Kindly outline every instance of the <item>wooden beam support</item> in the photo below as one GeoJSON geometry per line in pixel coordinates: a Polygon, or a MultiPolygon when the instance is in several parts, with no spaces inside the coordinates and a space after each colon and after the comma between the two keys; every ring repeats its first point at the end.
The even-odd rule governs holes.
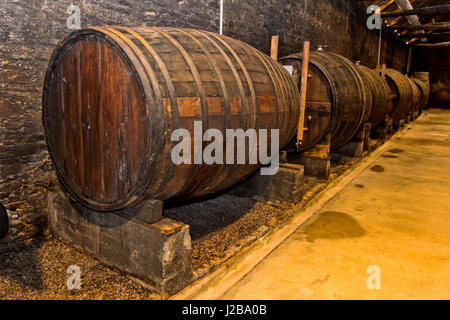
{"type": "Polygon", "coordinates": [[[450,14],[450,5],[443,5],[441,6],[435,6],[431,7],[408,10],[403,11],[389,12],[381,13],[381,17],[385,18],[388,17],[408,16],[415,15],[439,15],[450,14]]]}
{"type": "Polygon", "coordinates": [[[380,12],[382,11],[394,3],[395,0],[390,0],[388,1],[383,4],[379,6],[380,12]]]}
{"type": "MultiPolygon", "coordinates": [[[[404,17],[398,17],[394,19],[388,22],[387,21],[387,26],[390,27],[394,27],[392,26],[398,25],[396,24],[404,19],[404,17]]],[[[384,20],[386,21],[388,20],[384,20]]]]}
{"type": "Polygon", "coordinates": [[[414,38],[405,42],[407,43],[405,44],[411,44],[420,40],[420,38],[414,38]]]}
{"type": "Polygon", "coordinates": [[[399,36],[399,38],[403,39],[416,38],[414,37],[433,39],[446,39],[450,37],[450,32],[447,32],[443,33],[415,33],[403,34],[399,36]]]}
{"type": "Polygon", "coordinates": [[[450,42],[444,42],[440,43],[426,44],[410,44],[411,46],[418,47],[428,47],[432,48],[439,47],[450,47],[450,42]]]}
{"type": "Polygon", "coordinates": [[[388,26],[388,29],[409,30],[450,30],[450,23],[435,23],[437,24],[432,24],[412,25],[408,24],[402,25],[392,26],[388,26]]]}
{"type": "Polygon", "coordinates": [[[298,147],[303,139],[304,128],[305,112],[306,102],[307,86],[308,74],[309,64],[310,42],[305,40],[303,47],[303,53],[301,75],[300,98],[300,110],[299,121],[297,131],[297,145],[298,147]]]}
{"type": "Polygon", "coordinates": [[[406,70],[406,74],[409,74],[411,66],[412,58],[412,49],[410,46],[408,52],[407,65],[406,70]]]}
{"type": "MultiPolygon", "coordinates": [[[[414,10],[413,6],[409,0],[395,0],[395,1],[399,8],[401,12],[405,12],[409,11],[414,10]]],[[[414,25],[421,25],[419,18],[417,15],[409,15],[405,17],[409,23],[409,24],[414,25]]],[[[427,42],[427,39],[423,38],[421,38],[422,43],[423,42],[427,42]]],[[[426,31],[422,30],[417,31],[420,33],[424,33],[426,31]]]]}

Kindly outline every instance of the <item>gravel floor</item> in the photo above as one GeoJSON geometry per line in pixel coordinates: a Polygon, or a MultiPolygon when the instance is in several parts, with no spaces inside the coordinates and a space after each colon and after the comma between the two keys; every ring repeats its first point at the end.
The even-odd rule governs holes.
{"type": "Polygon", "coordinates": [[[160,299],[158,295],[151,292],[131,279],[126,275],[118,271],[105,266],[97,261],[51,237],[44,237],[39,241],[35,241],[30,244],[24,244],[16,241],[5,244],[0,244],[0,299],[160,299]],[[72,265],[80,266],[81,278],[81,289],[68,290],[67,279],[71,276],[67,272],[68,267],[72,265]]]}

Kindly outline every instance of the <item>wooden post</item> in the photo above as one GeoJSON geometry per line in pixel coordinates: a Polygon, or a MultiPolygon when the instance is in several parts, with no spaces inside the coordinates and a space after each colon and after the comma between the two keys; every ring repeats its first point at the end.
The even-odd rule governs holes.
{"type": "Polygon", "coordinates": [[[406,68],[406,74],[409,74],[411,66],[412,54],[412,48],[410,47],[408,51],[407,65],[406,68]]]}
{"type": "Polygon", "coordinates": [[[273,36],[272,35],[271,42],[271,58],[276,61],[278,60],[278,52],[279,36],[277,35],[273,36]]]}
{"type": "Polygon", "coordinates": [[[385,78],[386,64],[382,64],[381,75],[382,78],[384,79],[385,78]]]}
{"type": "Polygon", "coordinates": [[[303,51],[302,65],[301,76],[300,99],[300,112],[298,125],[297,132],[297,145],[298,147],[303,139],[305,111],[306,103],[307,86],[308,72],[309,62],[310,44],[309,40],[304,42],[303,51]]]}

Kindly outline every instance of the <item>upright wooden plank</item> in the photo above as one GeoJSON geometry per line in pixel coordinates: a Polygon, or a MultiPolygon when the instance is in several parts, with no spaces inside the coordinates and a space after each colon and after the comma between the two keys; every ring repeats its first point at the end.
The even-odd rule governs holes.
{"type": "Polygon", "coordinates": [[[303,48],[302,69],[301,74],[300,97],[300,112],[298,125],[297,130],[297,144],[300,144],[303,139],[304,126],[306,101],[307,89],[308,72],[309,60],[310,45],[310,41],[305,41],[303,48]]]}
{"type": "Polygon", "coordinates": [[[273,35],[271,39],[271,58],[275,61],[279,60],[278,59],[278,54],[279,36],[277,35],[273,35]]]}

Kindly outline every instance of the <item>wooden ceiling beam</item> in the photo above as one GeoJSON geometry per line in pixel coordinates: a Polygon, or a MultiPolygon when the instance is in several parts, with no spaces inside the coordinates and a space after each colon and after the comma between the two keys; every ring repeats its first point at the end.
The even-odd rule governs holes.
{"type": "Polygon", "coordinates": [[[423,33],[425,34],[417,33],[413,33],[400,35],[399,38],[404,39],[414,38],[416,37],[420,38],[435,39],[439,39],[446,40],[450,41],[450,33],[446,32],[448,33],[423,33]]]}
{"type": "Polygon", "coordinates": [[[450,23],[435,23],[437,24],[432,24],[412,25],[408,24],[392,26],[388,26],[389,29],[406,30],[446,30],[450,29],[450,23]]]}
{"type": "MultiPolygon", "coordinates": [[[[405,12],[414,10],[414,9],[410,1],[411,0],[395,0],[395,4],[396,3],[400,10],[400,11],[405,12]]],[[[419,18],[417,15],[407,15],[409,16],[405,16],[410,25],[421,25],[419,18]]],[[[427,38],[421,38],[422,43],[423,42],[427,42],[427,38]]],[[[418,33],[423,33],[426,31],[422,30],[418,30],[418,33]]],[[[403,16],[398,16],[401,17],[403,16]]]]}
{"type": "Polygon", "coordinates": [[[450,47],[450,42],[442,42],[440,43],[429,43],[425,44],[421,43],[422,44],[409,43],[410,46],[417,47],[424,47],[433,48],[446,47],[450,47]]]}
{"type": "MultiPolygon", "coordinates": [[[[403,17],[398,17],[388,22],[386,22],[389,27],[397,25],[400,21],[403,21],[401,20],[405,18],[403,17]]],[[[386,19],[385,21],[387,21],[386,19]]]]}
{"type": "Polygon", "coordinates": [[[444,15],[450,14],[450,5],[440,5],[442,6],[437,6],[408,10],[392,12],[387,12],[381,13],[382,18],[391,17],[407,16],[416,15],[444,15]]]}
{"type": "Polygon", "coordinates": [[[383,4],[379,6],[379,10],[382,11],[391,5],[396,1],[394,0],[390,0],[388,1],[387,1],[383,4]]]}

